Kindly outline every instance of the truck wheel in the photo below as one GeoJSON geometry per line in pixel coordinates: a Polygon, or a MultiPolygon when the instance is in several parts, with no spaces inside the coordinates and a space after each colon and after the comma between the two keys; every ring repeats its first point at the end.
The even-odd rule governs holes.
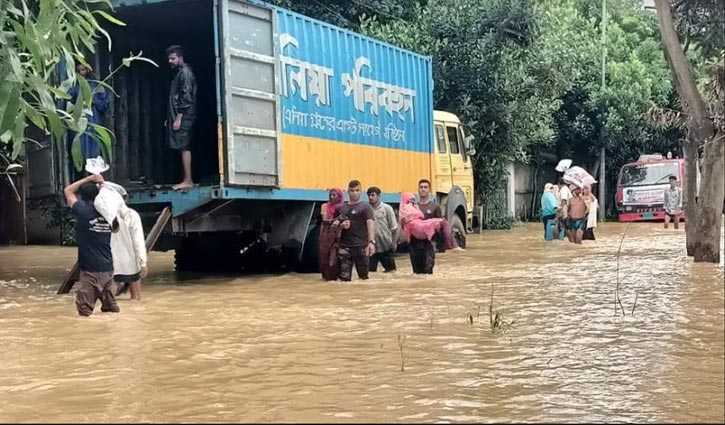
{"type": "Polygon", "coordinates": [[[182,240],[181,245],[175,250],[175,271],[183,271],[234,272],[240,271],[241,257],[239,250],[239,239],[235,233],[229,233],[208,233],[200,235],[190,235],[182,240]]]}
{"type": "Polygon", "coordinates": [[[466,247],[466,231],[464,226],[459,216],[458,215],[454,215],[450,223],[451,229],[455,240],[459,247],[465,249],[466,247]]]}
{"type": "Polygon", "coordinates": [[[199,259],[204,258],[197,246],[193,237],[185,237],[182,241],[180,246],[176,248],[174,258],[175,270],[181,272],[190,272],[202,270],[204,265],[199,259]]]}

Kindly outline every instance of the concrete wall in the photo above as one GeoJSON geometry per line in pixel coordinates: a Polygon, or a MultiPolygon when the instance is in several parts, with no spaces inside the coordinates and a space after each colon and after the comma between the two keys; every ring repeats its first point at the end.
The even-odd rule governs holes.
{"type": "Polygon", "coordinates": [[[542,164],[537,171],[536,164],[525,164],[517,162],[510,164],[509,169],[510,175],[508,189],[508,196],[509,212],[518,218],[523,221],[527,221],[538,218],[540,207],[540,198],[544,185],[548,182],[555,183],[557,178],[557,174],[554,168],[556,164],[542,164]],[[532,208],[532,201],[535,197],[535,201],[532,208]]]}

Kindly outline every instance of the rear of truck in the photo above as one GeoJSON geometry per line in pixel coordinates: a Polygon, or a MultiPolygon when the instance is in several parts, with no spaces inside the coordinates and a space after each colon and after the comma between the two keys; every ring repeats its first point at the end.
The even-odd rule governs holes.
{"type": "MultiPolygon", "coordinates": [[[[142,50],[160,62],[165,62],[161,52],[170,44],[182,44],[198,79],[200,110],[192,147],[194,175],[200,185],[186,192],[174,192],[167,186],[178,178],[178,157],[164,148],[162,115],[171,72],[141,64],[122,71],[114,80],[114,87],[120,92],[110,125],[119,137],[114,161],[115,179],[130,188],[130,203],[145,215],[148,228],[164,207],[171,206],[172,217],[156,249],[176,249],[179,269],[208,269],[211,262],[235,270],[245,255],[255,259],[255,251],[277,251],[281,262],[291,262],[316,249],[307,238],[313,232],[320,203],[326,201],[328,188],[345,186],[354,178],[366,186],[379,186],[387,202],[397,202],[401,191],[415,191],[419,178],[433,179],[433,121],[431,59],[295,13],[261,3],[236,0],[205,1],[201,0],[156,1],[118,0],[116,13],[128,26],[112,30],[117,51],[142,50]]],[[[119,55],[96,59],[99,64],[119,62],[119,55]]]]}
{"type": "Polygon", "coordinates": [[[432,149],[432,80],[430,59],[280,8],[268,9],[247,5],[244,9],[234,10],[234,5],[244,3],[229,1],[226,20],[230,31],[223,30],[221,48],[226,52],[223,85],[225,102],[226,186],[269,187],[281,191],[313,191],[322,193],[332,187],[344,186],[350,179],[358,179],[365,185],[377,185],[388,195],[414,189],[419,178],[431,176],[430,157],[432,149]],[[274,73],[250,71],[265,67],[265,60],[273,61],[274,73]],[[266,33],[270,43],[250,43],[266,33]]]}

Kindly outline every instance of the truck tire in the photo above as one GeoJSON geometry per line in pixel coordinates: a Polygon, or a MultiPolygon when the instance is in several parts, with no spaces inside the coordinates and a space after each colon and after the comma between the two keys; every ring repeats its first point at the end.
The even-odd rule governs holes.
{"type": "Polygon", "coordinates": [[[241,259],[238,235],[231,233],[207,233],[199,235],[190,235],[182,240],[181,245],[175,250],[175,270],[197,272],[205,271],[212,272],[236,272],[240,270],[241,259]]]}
{"type": "Polygon", "coordinates": [[[466,247],[466,230],[463,223],[458,215],[454,215],[451,220],[450,224],[452,233],[455,240],[459,247],[465,249],[466,247]]]}

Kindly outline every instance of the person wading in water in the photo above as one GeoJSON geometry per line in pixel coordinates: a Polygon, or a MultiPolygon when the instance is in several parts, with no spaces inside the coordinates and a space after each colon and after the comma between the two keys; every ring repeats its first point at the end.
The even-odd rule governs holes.
{"type": "Polygon", "coordinates": [[[353,263],[354,264],[359,278],[363,280],[368,279],[369,265],[369,258],[375,251],[375,244],[374,213],[370,204],[361,202],[360,198],[361,192],[361,183],[357,180],[352,180],[348,186],[349,202],[341,206],[333,223],[334,227],[340,226],[342,228],[339,242],[338,257],[340,264],[339,281],[351,281],[353,263]]]}
{"type": "Polygon", "coordinates": [[[397,244],[398,221],[392,207],[384,202],[380,199],[381,191],[378,187],[370,187],[367,191],[369,202],[374,211],[375,217],[375,232],[376,252],[370,258],[370,265],[369,270],[373,272],[377,272],[377,268],[379,261],[382,265],[385,272],[391,272],[396,270],[396,265],[394,255],[397,244]]]}
{"type": "Polygon", "coordinates": [[[328,202],[322,205],[321,214],[322,219],[319,240],[319,268],[324,280],[329,281],[337,280],[340,272],[339,262],[337,257],[338,241],[340,234],[340,227],[331,225],[338,213],[338,209],[343,205],[343,190],[338,188],[334,188],[329,190],[328,202]]]}
{"type": "MultiPolygon", "coordinates": [[[[435,264],[435,245],[428,239],[421,239],[411,236],[409,242],[409,250],[410,258],[414,274],[432,274],[435,264]]],[[[431,182],[426,179],[421,179],[418,184],[419,200],[417,207],[423,214],[423,219],[438,218],[442,218],[442,211],[439,205],[430,199],[431,182]]]]}

